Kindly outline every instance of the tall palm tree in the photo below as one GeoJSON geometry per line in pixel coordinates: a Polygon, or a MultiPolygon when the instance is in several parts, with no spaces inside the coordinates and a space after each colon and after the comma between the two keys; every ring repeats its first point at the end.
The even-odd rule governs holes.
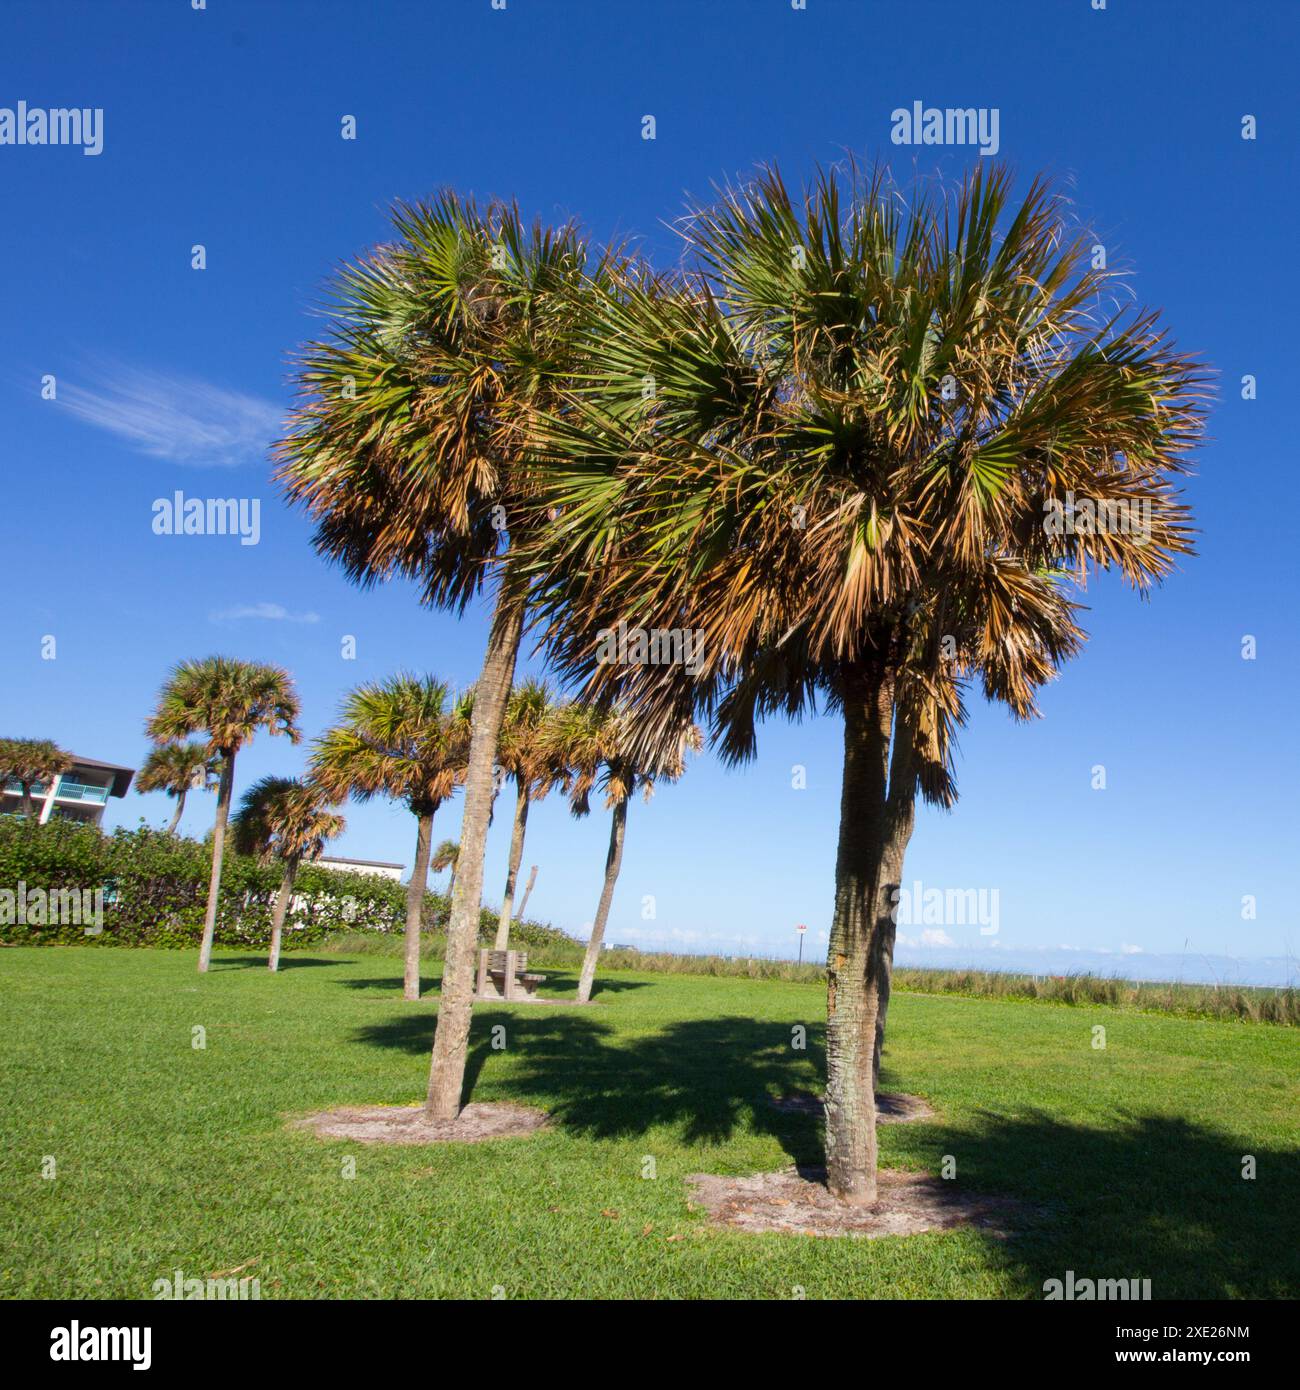
{"type": "Polygon", "coordinates": [[[450,899],[454,891],[455,878],[459,847],[456,841],[446,839],[440,843],[432,853],[430,860],[430,867],[433,872],[439,873],[450,868],[450,878],[447,896],[450,899]]]}
{"type": "Polygon", "coordinates": [[[568,768],[562,750],[550,735],[549,726],[556,712],[548,687],[542,682],[528,681],[512,690],[497,749],[497,766],[515,783],[516,801],[506,881],[495,941],[495,950],[507,950],[519,869],[521,864],[530,805],[545,798],[553,788],[568,781],[568,768]]]}
{"type": "Polygon", "coordinates": [[[226,830],[231,804],[237,752],[263,728],[273,736],[285,735],[295,745],[299,740],[299,701],[291,676],[280,667],[213,655],[202,660],[181,662],[173,669],[161,690],[154,712],[146,723],[146,734],[157,743],[175,743],[203,733],[206,758],[220,767],[218,798],[213,835],[212,865],[198,969],[202,973],[209,969],[216,920],[226,830]]]}
{"type": "Polygon", "coordinates": [[[447,192],[428,202],[396,206],[391,217],[396,239],[345,268],[336,282],[329,335],[305,347],[297,374],[302,395],[288,437],[278,446],[279,476],[290,499],[303,504],[316,522],[315,547],[362,585],[403,573],[421,583],[425,603],[460,612],[483,587],[495,590],[487,647],[476,691],[457,873],[450,917],[427,1104],[431,1116],[450,1119],[459,1114],[471,1014],[485,846],[492,801],[495,752],[525,619],[527,584],[513,558],[532,515],[525,504],[536,488],[532,428],[538,411],[557,407],[573,354],[587,253],[574,228],[526,227],[515,207],[497,202],[482,207],[447,192]]]}
{"type": "Polygon", "coordinates": [[[453,698],[447,685],[430,677],[401,674],[356,688],[344,700],[339,723],[316,740],[311,762],[313,778],[336,800],[351,796],[363,802],[379,794],[404,803],[418,820],[414,865],[407,889],[405,940],[404,998],[410,1002],[420,998],[420,929],[431,854],[432,823],[437,810],[465,780],[472,702],[468,697],[453,698]]]}
{"type": "Polygon", "coordinates": [[[698,750],[702,743],[702,732],[692,722],[650,743],[638,737],[633,720],[626,712],[573,703],[562,706],[553,723],[552,736],[572,770],[570,785],[571,808],[576,816],[588,814],[593,789],[604,791],[605,807],[612,811],[610,836],[602,888],[580,974],[576,1001],[589,1003],[622,858],[629,801],[639,788],[648,802],[657,781],[677,781],[684,772],[686,750],[698,750]]]}
{"type": "Polygon", "coordinates": [[[54,778],[70,770],[73,765],[73,758],[49,739],[3,738],[0,742],[0,790],[12,779],[20,783],[23,818],[30,820],[35,810],[32,789],[35,784],[47,784],[54,778]]]}
{"type": "Polygon", "coordinates": [[[1154,313],[1112,307],[1110,276],[1090,263],[1091,239],[1041,180],[1016,202],[1007,170],[984,166],[952,191],[899,193],[883,172],[823,173],[797,198],[772,170],[693,213],[685,226],[689,270],[671,282],[627,275],[598,305],[590,390],[547,429],[556,484],[543,503],[559,511],[534,560],[562,676],[586,679],[589,699],[615,687],[642,728],[666,725],[688,707],[709,712],[724,758],[750,758],[758,720],[772,712],[797,717],[822,703],[844,720],[844,773],[828,973],[826,1143],[829,1189],[850,1204],[876,1200],[874,1060],[888,999],[894,937],[892,910],[918,798],[946,807],[956,800],[952,745],[972,683],[1021,719],[1036,715],[1035,693],[1085,641],[1074,596],[1092,569],[1114,569],[1141,592],[1164,579],[1193,544],[1189,513],[1176,487],[1201,428],[1204,371],[1172,347],[1154,313]],[[596,636],[619,620],[701,632],[696,669],[602,665],[596,636]],[[1062,525],[1076,499],[1095,499],[1119,525],[1062,525]]]}
{"type": "Polygon", "coordinates": [[[327,841],[345,830],[344,818],[328,809],[329,799],[319,786],[291,778],[266,776],[247,790],[231,823],[232,842],[237,852],[258,857],[264,864],[279,860],[283,875],[273,908],[268,970],[278,971],[283,923],[292,898],[296,874],[301,864],[319,858],[327,841]]]}
{"type": "Polygon", "coordinates": [[[142,793],[162,791],[176,800],[175,809],[166,833],[175,834],[182,816],[188,792],[192,790],[210,791],[218,782],[217,771],[204,743],[193,741],[186,743],[165,744],[157,746],[150,751],[136,777],[136,790],[142,793]]]}

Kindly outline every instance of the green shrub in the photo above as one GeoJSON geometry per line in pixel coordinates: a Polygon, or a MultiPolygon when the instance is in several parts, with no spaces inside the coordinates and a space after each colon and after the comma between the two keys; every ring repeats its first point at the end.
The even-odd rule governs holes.
{"type": "MultiPolygon", "coordinates": [[[[211,866],[211,846],[143,826],[103,834],[97,827],[56,819],[42,825],[15,817],[0,818],[0,890],[52,891],[103,892],[103,931],[88,935],[83,922],[16,922],[0,910],[0,944],[94,944],[180,948],[197,947],[201,938],[211,866]]],[[[296,876],[294,899],[286,923],[285,949],[319,945],[332,936],[350,940],[353,949],[399,950],[405,924],[406,888],[392,879],[306,864],[296,876]]],[[[268,948],[272,904],[281,879],[281,867],[232,852],[228,845],[224,856],[215,940],[218,946],[268,948]]],[[[558,946],[579,949],[573,939],[551,926],[526,921],[512,926],[512,943],[534,950],[558,946]]],[[[430,953],[440,957],[449,904],[445,895],[429,892],[425,897],[423,920],[430,953]]],[[[484,907],[480,921],[480,938],[490,942],[496,934],[497,913],[484,907]]]]}
{"type": "MultiPolygon", "coordinates": [[[[0,942],[7,944],[87,944],[197,947],[201,936],[211,867],[210,849],[202,844],[143,826],[135,830],[120,828],[109,837],[93,826],[55,819],[44,825],[8,818],[0,821],[0,890],[57,891],[103,892],[103,932],[89,935],[84,923],[2,920],[17,914],[0,912],[0,942]]],[[[316,944],[337,930],[402,931],[405,918],[405,889],[393,880],[305,865],[298,874],[293,904],[286,922],[286,947],[316,944]]],[[[228,851],[224,857],[215,940],[220,946],[263,947],[269,944],[271,906],[280,881],[280,868],[228,851]]]]}

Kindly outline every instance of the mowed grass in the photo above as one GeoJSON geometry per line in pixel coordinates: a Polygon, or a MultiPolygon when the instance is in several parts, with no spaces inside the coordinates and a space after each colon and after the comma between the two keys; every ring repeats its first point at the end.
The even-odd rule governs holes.
{"type": "MultiPolygon", "coordinates": [[[[469,1075],[474,1100],[513,1100],[550,1109],[554,1126],[531,1138],[465,1146],[374,1147],[321,1139],[286,1127],[287,1117],[336,1105],[422,1100],[437,999],[403,1005],[397,959],[292,954],[277,978],[254,956],[218,953],[209,976],[197,976],[192,952],[68,948],[0,950],[0,1063],[4,1100],[0,1154],[0,1295],[149,1298],[154,1279],[242,1270],[270,1297],[788,1297],[1039,1298],[1047,1277],[1151,1278],[1154,1297],[1293,1296],[1300,1292],[1300,1037],[1289,1028],[1168,1018],[1113,1009],[898,994],[891,1013],[884,1088],[927,1096],[938,1113],[931,1121],[881,1128],[882,1164],[937,1173],[950,1154],[960,1186],[1021,1198],[1032,1211],[1011,1241],[968,1232],[869,1241],[743,1234],[713,1227],[686,1207],[687,1174],[757,1172],[820,1159],[818,1122],[773,1111],[768,1098],[821,1085],[824,992],[813,984],[620,972],[607,977],[589,1009],[504,1006],[476,1010],[469,1075]],[[1255,1156],[1256,1178],[1243,1180],[1243,1155],[1255,1156]],[[55,1159],[57,1177],[41,1177],[45,1156],[55,1159]]],[[[556,973],[548,994],[572,995],[573,976],[556,973]]]]}

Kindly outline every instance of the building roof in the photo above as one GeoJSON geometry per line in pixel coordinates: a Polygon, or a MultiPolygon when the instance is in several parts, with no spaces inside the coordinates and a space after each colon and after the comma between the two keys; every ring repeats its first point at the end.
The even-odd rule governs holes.
{"type": "Polygon", "coordinates": [[[394,869],[404,869],[404,864],[385,861],[373,861],[345,856],[321,856],[314,862],[319,863],[347,864],[394,869]]]}
{"type": "Polygon", "coordinates": [[[77,766],[92,770],[112,772],[114,774],[109,793],[118,798],[125,796],[135,773],[135,769],[95,759],[73,754],[74,772],[77,766]]]}

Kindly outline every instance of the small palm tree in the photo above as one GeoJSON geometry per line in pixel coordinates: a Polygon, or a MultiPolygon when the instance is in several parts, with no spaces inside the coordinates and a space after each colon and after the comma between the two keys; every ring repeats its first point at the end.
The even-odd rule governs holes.
{"type": "Polygon", "coordinates": [[[274,736],[285,735],[295,745],[299,740],[299,701],[291,676],[279,667],[216,655],[202,660],[181,662],[171,672],[160,693],[155,711],[146,723],[146,734],[157,743],[176,743],[202,732],[206,757],[221,769],[213,837],[212,865],[198,970],[205,973],[209,968],[216,921],[225,838],[232,797],[235,763],[238,752],[262,729],[274,736]]]}
{"type": "Polygon", "coordinates": [[[436,873],[449,869],[450,875],[447,896],[449,900],[454,890],[455,878],[459,847],[456,841],[446,839],[440,843],[432,853],[430,863],[431,870],[436,873]]]}
{"type": "Polygon", "coordinates": [[[175,834],[183,813],[188,792],[192,790],[211,791],[218,781],[218,773],[204,743],[193,741],[186,743],[165,744],[154,747],[147,756],[136,778],[136,790],[141,793],[161,791],[176,799],[175,809],[166,833],[175,834]]]}
{"type": "Polygon", "coordinates": [[[506,881],[495,941],[495,950],[507,950],[519,869],[522,860],[529,807],[568,780],[568,768],[562,758],[562,750],[550,732],[550,724],[556,712],[548,687],[543,683],[528,681],[512,690],[496,755],[500,772],[515,782],[516,802],[506,881]]]}
{"type": "Polygon", "coordinates": [[[465,780],[472,702],[467,697],[453,698],[447,685],[430,677],[402,674],[358,687],[345,698],[338,724],[316,740],[311,762],[313,778],[337,800],[350,796],[362,802],[380,794],[406,804],[418,821],[415,859],[407,890],[405,938],[404,998],[410,1002],[420,998],[420,927],[431,856],[432,824],[436,811],[465,780]]]}
{"type": "Polygon", "coordinates": [[[48,739],[0,738],[0,790],[11,780],[17,781],[21,788],[23,817],[30,820],[34,813],[33,786],[37,784],[47,785],[56,777],[70,770],[74,759],[48,739]]]}
{"type": "Polygon", "coordinates": [[[268,970],[278,971],[283,923],[292,898],[296,875],[301,863],[318,859],[327,841],[341,834],[346,827],[343,817],[329,810],[329,801],[320,786],[290,778],[266,776],[247,790],[231,823],[232,843],[238,853],[255,856],[263,863],[280,862],[283,876],[273,908],[268,970]]]}
{"type": "Polygon", "coordinates": [[[589,1003],[622,858],[629,802],[639,788],[648,802],[658,781],[677,781],[685,771],[685,753],[702,747],[702,732],[692,723],[680,726],[671,734],[650,742],[638,737],[633,718],[625,712],[574,703],[563,706],[554,719],[552,738],[567,759],[571,774],[569,786],[571,809],[577,817],[588,814],[592,790],[604,791],[605,807],[612,812],[609,844],[602,888],[579,978],[577,1002],[589,1003]]]}
{"type": "Polygon", "coordinates": [[[685,227],[690,273],[673,282],[627,277],[597,303],[589,387],[548,426],[556,486],[540,503],[557,513],[533,567],[546,591],[533,599],[555,626],[551,660],[564,678],[584,680],[587,699],[616,691],[643,729],[668,726],[686,707],[709,711],[724,758],[749,759],[762,717],[828,708],[844,720],[844,773],[828,972],[826,1146],[829,1189],[853,1205],[877,1200],[874,1078],[889,994],[896,892],[919,798],[944,807],[955,802],[953,743],[972,686],[1022,719],[1037,714],[1036,693],[1084,643],[1077,598],[1090,570],[1114,569],[1141,592],[1161,582],[1193,547],[1189,513],[1178,486],[1201,430],[1205,372],[1173,347],[1153,312],[1112,309],[1112,274],[1093,265],[1090,238],[1042,181],[1013,201],[1008,170],[984,165],[957,189],[901,195],[884,172],[824,173],[795,198],[772,170],[692,214],[685,227]],[[621,621],[698,633],[696,670],[601,665],[596,638],[621,621]]]}
{"type": "Polygon", "coordinates": [[[481,587],[495,588],[493,614],[474,708],[460,844],[461,852],[450,916],[428,1096],[430,1115],[451,1120],[460,1112],[472,1003],[486,842],[493,798],[493,768],[525,617],[528,583],[513,558],[531,515],[526,503],[537,487],[532,432],[538,413],[557,406],[575,360],[588,251],[574,228],[527,227],[514,206],[495,202],[483,207],[450,193],[392,211],[395,240],[344,269],[338,279],[329,335],[303,349],[298,377],[302,395],[289,436],[278,446],[279,478],[291,500],[303,504],[316,523],[315,546],[354,581],[366,585],[401,573],[423,586],[425,602],[460,613],[481,587]]]}

